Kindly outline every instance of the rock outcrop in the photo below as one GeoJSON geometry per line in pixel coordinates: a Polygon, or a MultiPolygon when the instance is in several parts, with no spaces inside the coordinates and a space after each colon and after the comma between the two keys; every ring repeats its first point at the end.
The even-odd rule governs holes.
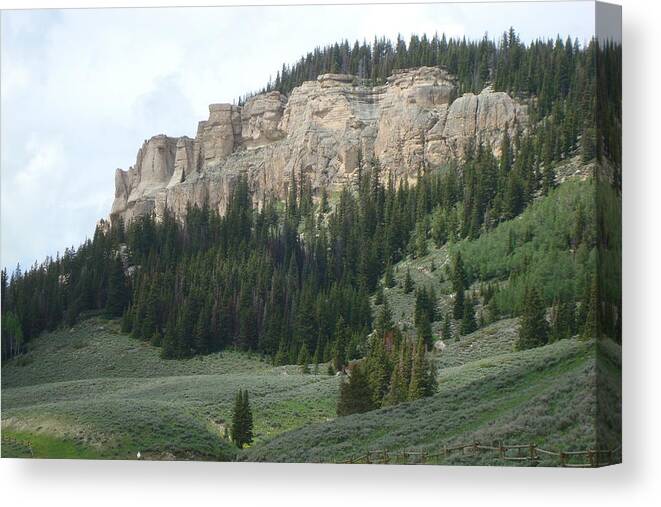
{"type": "Polygon", "coordinates": [[[354,180],[360,162],[377,158],[383,170],[399,179],[414,180],[422,169],[442,166],[452,159],[460,159],[471,139],[488,146],[497,154],[503,134],[527,125],[526,108],[504,93],[487,88],[478,95],[466,94],[457,98],[455,78],[443,69],[424,67],[396,72],[382,87],[364,87],[354,75],[325,74],[294,89],[288,97],[274,91],[251,97],[243,107],[226,104],[214,104],[209,107],[209,119],[199,123],[196,138],[157,136],[145,142],[138,153],[136,164],[127,171],[117,169],[111,218],[122,217],[127,221],[136,216],[154,211],[159,217],[167,207],[180,217],[189,205],[205,203],[224,212],[232,185],[241,174],[247,177],[257,205],[269,196],[284,197],[292,174],[308,177],[315,192],[322,187],[339,187],[354,180]]]}

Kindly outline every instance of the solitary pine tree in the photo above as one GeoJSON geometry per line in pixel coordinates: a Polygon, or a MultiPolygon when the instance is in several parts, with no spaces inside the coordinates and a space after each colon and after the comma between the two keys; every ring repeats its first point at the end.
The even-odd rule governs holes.
{"type": "Polygon", "coordinates": [[[236,393],[230,433],[232,440],[238,448],[243,448],[243,423],[242,419],[243,401],[243,391],[241,389],[236,393]]]}
{"type": "Polygon", "coordinates": [[[253,440],[253,416],[249,401],[248,391],[245,389],[243,399],[243,421],[245,444],[250,444],[253,440]]]}
{"type": "Polygon", "coordinates": [[[246,444],[250,443],[253,439],[253,420],[247,390],[239,390],[236,395],[230,433],[233,441],[237,447],[241,449],[246,444]]]}

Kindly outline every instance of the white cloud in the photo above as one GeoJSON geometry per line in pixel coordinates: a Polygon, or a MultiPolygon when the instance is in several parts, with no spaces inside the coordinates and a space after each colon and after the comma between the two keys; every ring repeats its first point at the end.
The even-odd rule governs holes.
{"type": "Polygon", "coordinates": [[[64,174],[63,161],[64,157],[62,144],[52,139],[44,141],[38,141],[33,138],[28,141],[26,151],[32,154],[26,165],[17,172],[12,190],[20,198],[27,197],[31,194],[40,195],[42,202],[44,196],[56,197],[53,193],[62,180],[64,174]]]}

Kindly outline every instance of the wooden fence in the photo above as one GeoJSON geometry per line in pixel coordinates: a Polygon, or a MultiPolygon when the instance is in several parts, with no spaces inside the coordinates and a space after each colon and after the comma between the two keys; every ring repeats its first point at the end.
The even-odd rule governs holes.
{"type": "Polygon", "coordinates": [[[441,448],[436,451],[420,450],[389,451],[385,449],[368,451],[364,454],[345,461],[336,461],[336,463],[351,464],[441,464],[450,456],[459,454],[469,457],[473,457],[485,453],[492,453],[494,459],[506,462],[525,462],[530,466],[545,465],[572,468],[584,468],[605,466],[621,462],[621,447],[606,450],[590,449],[583,451],[556,451],[545,449],[534,444],[512,445],[506,445],[501,442],[494,442],[492,446],[474,442],[474,443],[441,448]]]}
{"type": "MultiPolygon", "coordinates": [[[[448,457],[459,454],[469,457],[474,457],[480,454],[490,452],[495,459],[505,462],[526,462],[528,466],[547,465],[555,465],[568,468],[585,468],[606,466],[621,462],[621,447],[606,450],[590,449],[583,451],[553,451],[542,448],[533,443],[520,445],[506,445],[501,442],[495,442],[491,445],[486,445],[479,442],[474,443],[441,448],[437,451],[419,450],[387,451],[387,449],[377,450],[369,450],[364,454],[345,461],[335,461],[335,463],[350,464],[442,464],[448,457]]],[[[34,456],[32,445],[30,441],[19,441],[14,438],[2,436],[2,445],[12,445],[29,449],[30,456],[34,456]]]]}

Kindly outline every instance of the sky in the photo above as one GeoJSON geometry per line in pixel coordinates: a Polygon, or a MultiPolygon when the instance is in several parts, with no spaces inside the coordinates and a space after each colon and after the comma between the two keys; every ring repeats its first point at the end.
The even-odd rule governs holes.
{"type": "Polygon", "coordinates": [[[534,3],[249,7],[45,10],[2,11],[0,23],[0,174],[1,194],[0,266],[13,269],[19,261],[23,268],[80,243],[93,234],[97,220],[108,216],[113,198],[115,168],[128,169],[135,161],[137,151],[144,140],[159,133],[194,137],[198,121],[207,119],[209,103],[228,102],[244,94],[262,88],[284,63],[292,63],[313,48],[344,39],[372,40],[376,34],[395,38],[399,32],[407,41],[411,33],[442,33],[476,39],[487,34],[495,39],[512,25],[524,40],[570,35],[584,43],[595,33],[592,2],[534,3]]]}

